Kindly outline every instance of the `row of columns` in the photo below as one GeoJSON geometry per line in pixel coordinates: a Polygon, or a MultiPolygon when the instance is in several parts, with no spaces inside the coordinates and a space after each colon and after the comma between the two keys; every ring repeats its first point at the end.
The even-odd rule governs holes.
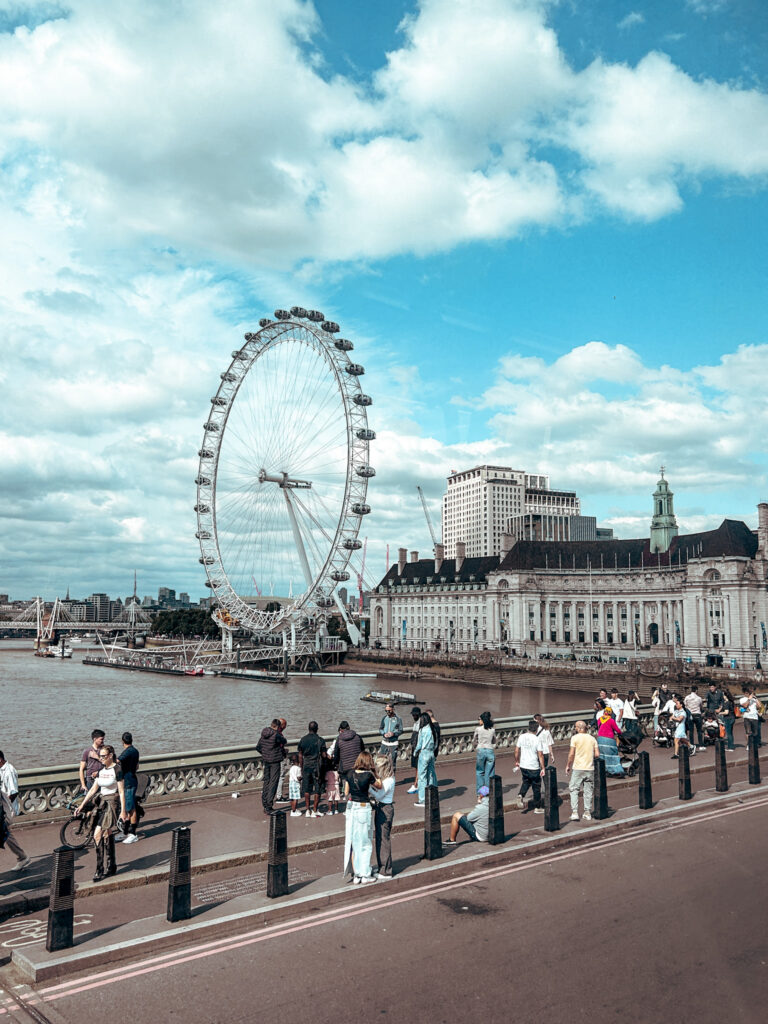
{"type": "MultiPolygon", "coordinates": [[[[658,643],[675,645],[675,621],[679,623],[681,639],[685,639],[682,602],[675,600],[648,600],[626,601],[587,597],[561,600],[535,598],[533,625],[536,641],[550,641],[553,622],[557,642],[565,642],[565,631],[569,630],[571,643],[578,642],[580,606],[583,613],[583,630],[585,642],[592,643],[592,633],[597,631],[599,644],[608,644],[608,632],[612,633],[612,643],[620,644],[622,631],[626,633],[626,645],[634,644],[634,629],[637,622],[640,645],[650,643],[649,629],[654,621],[658,626],[658,643]],[[598,618],[592,619],[593,605],[598,605],[598,618]],[[626,610],[626,619],[620,619],[622,605],[626,610]],[[657,606],[655,616],[650,610],[651,605],[657,606]],[[608,618],[609,608],[612,613],[610,628],[608,618]],[[569,620],[566,624],[566,610],[570,610],[569,620]]],[[[513,639],[530,640],[530,628],[529,601],[523,597],[521,603],[520,637],[513,639]]]]}

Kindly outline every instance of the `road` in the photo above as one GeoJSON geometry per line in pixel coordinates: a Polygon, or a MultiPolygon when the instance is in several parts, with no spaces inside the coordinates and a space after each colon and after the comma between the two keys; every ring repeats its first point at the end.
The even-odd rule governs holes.
{"type": "Polygon", "coordinates": [[[743,802],[735,796],[712,808],[688,808],[611,837],[596,837],[585,845],[470,871],[465,877],[439,880],[399,894],[396,884],[371,886],[356,903],[253,931],[37,987],[43,1019],[74,1024],[109,1013],[138,1021],[182,1021],[186,1024],[309,1021],[318,1024],[380,1019],[396,1015],[409,1022],[498,1021],[632,1021],[763,1022],[768,1015],[768,954],[765,889],[761,876],[768,830],[768,794],[743,802]]]}

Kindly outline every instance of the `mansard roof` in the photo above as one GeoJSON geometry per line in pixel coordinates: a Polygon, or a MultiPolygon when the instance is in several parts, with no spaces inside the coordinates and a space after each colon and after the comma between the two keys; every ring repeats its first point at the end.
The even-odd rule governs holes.
{"type": "Polygon", "coordinates": [[[661,554],[651,553],[649,538],[590,541],[517,541],[498,567],[499,571],[511,571],[541,569],[604,569],[676,564],[686,564],[689,559],[728,556],[754,558],[759,540],[744,522],[725,519],[716,530],[673,537],[669,551],[661,554]]]}
{"type": "Polygon", "coordinates": [[[428,576],[432,577],[432,583],[439,583],[441,577],[445,577],[447,583],[485,582],[487,574],[499,568],[499,556],[489,556],[487,557],[473,557],[465,558],[459,572],[456,569],[456,559],[443,559],[439,572],[435,571],[435,558],[423,559],[405,564],[402,575],[398,574],[398,563],[393,564],[378,585],[388,585],[388,580],[393,580],[393,585],[424,585],[428,576]]]}

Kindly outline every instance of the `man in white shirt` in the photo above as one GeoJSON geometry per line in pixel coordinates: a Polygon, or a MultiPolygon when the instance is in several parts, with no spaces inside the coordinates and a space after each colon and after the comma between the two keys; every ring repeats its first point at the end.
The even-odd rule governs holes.
{"type": "Polygon", "coordinates": [[[17,862],[13,870],[21,872],[30,864],[31,860],[13,837],[10,826],[10,820],[19,812],[18,785],[18,777],[14,766],[5,760],[3,752],[0,750],[0,799],[2,799],[2,821],[0,821],[0,845],[7,846],[16,857],[17,862]],[[4,841],[1,832],[5,832],[4,841]]]}
{"type": "Polygon", "coordinates": [[[744,695],[740,698],[739,703],[742,710],[742,716],[745,732],[745,737],[748,747],[751,736],[753,736],[758,740],[757,745],[760,746],[759,737],[759,713],[758,702],[755,693],[754,687],[748,685],[742,688],[744,695]]]}
{"type": "Polygon", "coordinates": [[[690,744],[693,745],[694,739],[694,727],[696,730],[697,735],[696,744],[699,747],[703,747],[704,743],[703,736],[703,701],[698,692],[698,686],[693,683],[684,699],[684,707],[690,712],[691,716],[688,726],[688,735],[690,744]]]}
{"type": "Polygon", "coordinates": [[[612,687],[610,693],[610,697],[607,699],[606,704],[611,707],[614,713],[614,718],[617,724],[620,725],[623,714],[624,702],[619,696],[618,688],[612,687]]]}
{"type": "Polygon", "coordinates": [[[524,798],[530,787],[533,791],[533,803],[534,813],[544,813],[541,797],[541,779],[545,774],[544,750],[543,745],[537,734],[539,726],[535,720],[531,719],[528,724],[528,729],[518,737],[515,749],[515,771],[521,770],[523,778],[515,806],[526,814],[527,809],[524,798]]]}

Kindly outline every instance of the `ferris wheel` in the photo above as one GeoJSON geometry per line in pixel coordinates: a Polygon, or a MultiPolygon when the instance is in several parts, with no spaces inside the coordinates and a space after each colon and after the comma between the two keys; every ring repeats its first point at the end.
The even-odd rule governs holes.
{"type": "Polygon", "coordinates": [[[372,511],[366,501],[368,481],[376,473],[369,463],[369,442],[377,436],[368,426],[366,409],[373,403],[359,383],[365,368],[351,360],[352,342],[338,337],[339,327],[320,312],[296,307],[275,310],[275,319],[261,319],[259,332],[245,334],[245,345],[235,351],[212,400],[199,455],[196,510],[201,559],[218,608],[214,615],[222,625],[258,633],[280,631],[338,603],[336,588],[350,578],[349,559],[363,545],[358,536],[362,519],[372,511]],[[268,594],[281,607],[266,611],[268,594]]]}

